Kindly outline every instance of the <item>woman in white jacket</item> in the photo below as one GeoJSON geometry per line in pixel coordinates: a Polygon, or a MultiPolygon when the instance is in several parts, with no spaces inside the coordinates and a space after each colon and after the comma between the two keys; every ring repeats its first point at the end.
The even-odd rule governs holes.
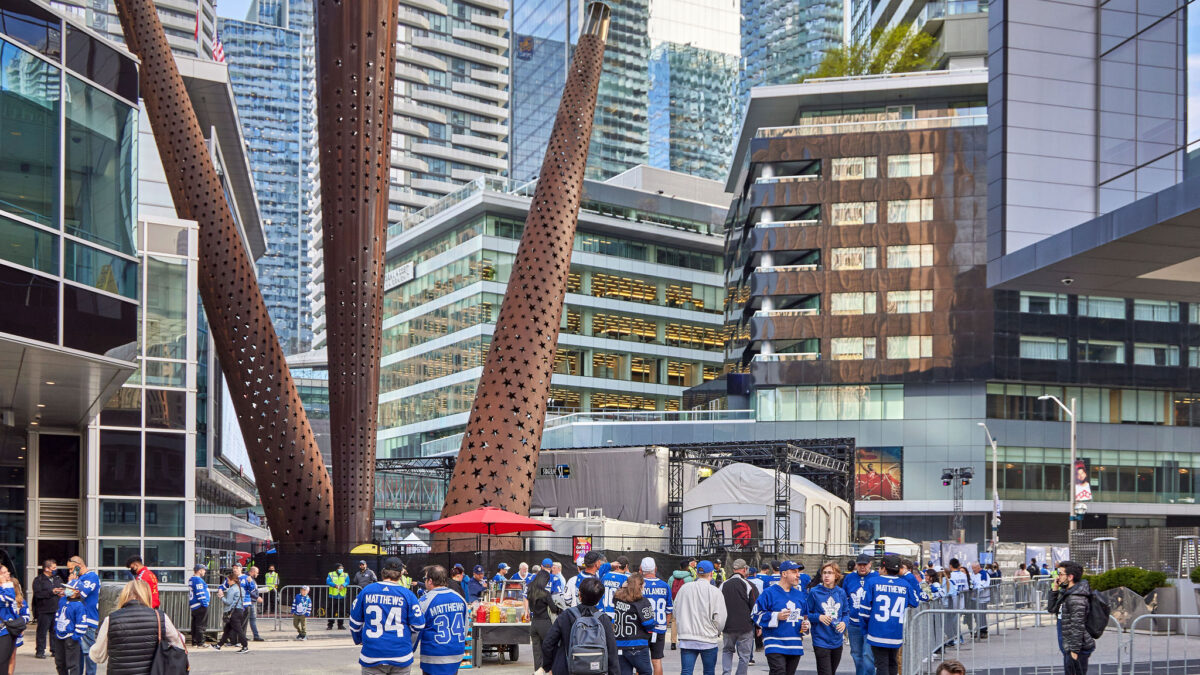
{"type": "Polygon", "coordinates": [[[678,644],[681,651],[681,675],[691,675],[697,658],[701,659],[704,675],[714,675],[722,630],[728,617],[722,593],[711,583],[714,566],[710,561],[700,561],[697,566],[698,577],[696,581],[682,585],[674,602],[674,618],[677,626],[678,644]]]}

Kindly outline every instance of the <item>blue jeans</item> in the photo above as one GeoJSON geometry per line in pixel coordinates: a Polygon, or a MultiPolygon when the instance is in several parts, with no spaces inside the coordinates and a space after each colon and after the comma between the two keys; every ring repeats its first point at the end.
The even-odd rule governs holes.
{"type": "Polygon", "coordinates": [[[715,670],[719,649],[715,644],[711,649],[703,650],[685,649],[681,649],[681,675],[692,675],[695,663],[698,657],[702,660],[703,675],[715,675],[715,670]]]}
{"type": "Polygon", "coordinates": [[[84,670],[85,675],[96,675],[97,665],[90,657],[89,653],[90,649],[95,642],[98,630],[98,626],[90,626],[81,641],[84,670]]]}
{"type": "Polygon", "coordinates": [[[847,632],[852,658],[854,662],[856,675],[875,675],[875,667],[871,647],[865,640],[865,634],[861,624],[848,623],[847,632]]]}
{"type": "Polygon", "coordinates": [[[651,675],[652,671],[652,666],[650,656],[650,651],[648,647],[640,647],[636,648],[620,648],[619,664],[621,672],[620,675],[632,675],[635,671],[639,675],[651,675]]]}

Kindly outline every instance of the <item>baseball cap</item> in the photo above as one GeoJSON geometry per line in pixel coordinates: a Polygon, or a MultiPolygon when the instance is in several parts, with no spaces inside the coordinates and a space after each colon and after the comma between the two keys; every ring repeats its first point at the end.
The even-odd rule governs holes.
{"type": "Polygon", "coordinates": [[[594,550],[588,552],[584,557],[584,565],[589,566],[594,564],[605,556],[599,552],[594,550]]]}
{"type": "Polygon", "coordinates": [[[553,565],[553,560],[549,558],[545,558],[541,561],[541,565],[544,567],[548,567],[553,565]]]}
{"type": "Polygon", "coordinates": [[[507,564],[502,562],[498,565],[498,569],[505,570],[503,569],[508,569],[509,567],[507,564]]]}
{"type": "Polygon", "coordinates": [[[359,562],[358,560],[358,564],[362,565],[366,565],[367,564],[365,560],[360,560],[359,562]]]}
{"type": "Polygon", "coordinates": [[[805,566],[803,562],[796,562],[797,566],[797,569],[801,570],[801,571],[805,569],[805,566]]]}
{"type": "Polygon", "coordinates": [[[646,572],[650,572],[656,570],[656,562],[652,557],[648,556],[642,559],[640,565],[641,571],[646,572]]]}
{"type": "Polygon", "coordinates": [[[193,569],[194,573],[196,571],[205,570],[207,569],[205,565],[201,564],[196,564],[193,569]]]}
{"type": "Polygon", "coordinates": [[[758,573],[758,568],[752,566],[748,568],[749,573],[753,575],[758,573]]]}
{"type": "Polygon", "coordinates": [[[455,563],[452,569],[457,572],[460,572],[465,570],[464,566],[460,563],[455,563]]]}
{"type": "Polygon", "coordinates": [[[733,561],[731,565],[731,569],[736,570],[745,569],[747,568],[747,564],[745,560],[740,558],[738,558],[733,561]]]}
{"type": "Polygon", "coordinates": [[[708,574],[714,572],[714,565],[709,561],[706,560],[698,562],[697,567],[698,571],[702,574],[708,574]]]}
{"type": "Polygon", "coordinates": [[[793,561],[788,560],[784,560],[779,563],[777,568],[780,572],[790,570],[798,570],[802,567],[797,563],[793,561]]]}
{"type": "Polygon", "coordinates": [[[874,560],[870,555],[865,553],[862,553],[857,556],[855,563],[858,564],[869,564],[874,560]]]}
{"type": "Polygon", "coordinates": [[[481,565],[475,565],[473,568],[473,573],[477,574],[482,573],[485,571],[483,566],[481,565]]]}
{"type": "Polygon", "coordinates": [[[396,557],[388,557],[383,564],[383,569],[390,571],[401,571],[404,569],[404,565],[400,559],[396,557]]]}

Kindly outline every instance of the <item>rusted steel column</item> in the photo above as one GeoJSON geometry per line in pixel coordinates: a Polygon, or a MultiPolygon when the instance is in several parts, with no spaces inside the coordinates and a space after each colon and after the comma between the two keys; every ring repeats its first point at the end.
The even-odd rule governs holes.
{"type": "Polygon", "coordinates": [[[372,540],[379,376],[392,121],[392,98],[397,17],[397,0],[316,0],[317,99],[320,155],[331,435],[335,512],[334,539],[340,551],[372,540]]]}
{"type": "MultiPolygon", "coordinates": [[[[578,43],[525,225],[446,499],[442,515],[449,516],[492,504],[526,516],[530,503],[566,289],[609,22],[609,7],[596,1],[587,7],[585,28],[578,43]]],[[[451,549],[475,550],[474,538],[451,540],[451,549]]],[[[493,540],[492,548],[506,548],[520,541],[510,537],[508,541],[493,540]]]]}
{"type": "Polygon", "coordinates": [[[285,550],[311,550],[328,546],[334,506],[331,484],[257,283],[255,268],[241,240],[194,111],[151,0],[115,0],[128,46],[142,61],[138,81],[178,216],[199,222],[199,287],[218,358],[224,372],[272,533],[285,550]]]}

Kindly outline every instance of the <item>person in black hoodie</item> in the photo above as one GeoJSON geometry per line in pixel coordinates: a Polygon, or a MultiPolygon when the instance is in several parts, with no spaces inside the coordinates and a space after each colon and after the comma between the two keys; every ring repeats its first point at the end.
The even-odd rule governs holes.
{"type": "Polygon", "coordinates": [[[748,565],[744,559],[738,558],[731,565],[732,576],[720,586],[726,609],[727,617],[723,630],[722,667],[722,675],[730,675],[735,652],[738,660],[736,675],[745,675],[754,653],[755,624],[750,616],[759,596],[757,586],[748,580],[748,565]]]}
{"type": "Polygon", "coordinates": [[[611,619],[597,607],[604,595],[604,587],[598,578],[587,578],[579,581],[578,592],[579,602],[572,611],[567,611],[559,615],[542,642],[543,665],[550,664],[552,675],[570,675],[567,658],[572,627],[575,621],[575,611],[584,616],[598,615],[606,635],[608,666],[607,675],[618,675],[621,670],[611,619]]]}
{"type": "Polygon", "coordinates": [[[56,561],[47,558],[42,565],[42,573],[37,576],[32,583],[33,597],[33,613],[37,623],[36,642],[36,658],[42,659],[46,658],[46,647],[48,640],[54,629],[54,618],[57,610],[58,598],[54,592],[54,587],[62,585],[55,573],[57,568],[56,561]]]}
{"type": "Polygon", "coordinates": [[[1063,654],[1065,675],[1087,675],[1088,661],[1096,646],[1095,641],[1087,631],[1085,624],[1090,603],[1090,585],[1083,578],[1082,565],[1071,561],[1063,561],[1057,565],[1055,578],[1048,601],[1047,610],[1058,615],[1058,635],[1059,647],[1063,654]]]}

